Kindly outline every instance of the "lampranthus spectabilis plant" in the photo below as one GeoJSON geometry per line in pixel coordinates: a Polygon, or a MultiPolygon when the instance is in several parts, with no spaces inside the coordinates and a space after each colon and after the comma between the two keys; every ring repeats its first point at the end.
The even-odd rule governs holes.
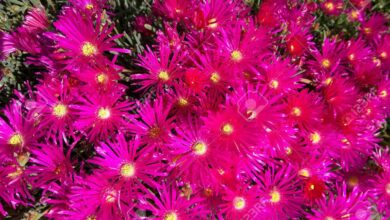
{"type": "Polygon", "coordinates": [[[26,63],[44,69],[37,74],[38,84],[28,87],[28,92],[15,91],[14,98],[1,110],[0,125],[0,214],[9,218],[10,210],[22,207],[37,208],[34,214],[51,219],[160,219],[168,220],[207,219],[286,219],[357,220],[390,218],[390,148],[382,138],[390,111],[390,37],[388,31],[388,14],[371,13],[371,0],[354,1],[326,0],[320,2],[288,0],[267,0],[255,7],[242,1],[222,0],[181,0],[153,1],[150,15],[136,17],[134,27],[141,33],[154,39],[141,54],[115,44],[124,35],[114,34],[115,24],[109,2],[102,0],[72,0],[63,6],[56,18],[50,20],[45,7],[36,7],[29,10],[22,24],[11,32],[0,32],[1,58],[5,59],[17,50],[27,55],[26,63]],[[320,36],[314,34],[318,12],[330,18],[344,16],[356,25],[357,35],[348,39],[340,34],[320,36]],[[128,66],[117,58],[132,56],[135,70],[124,71],[128,66]],[[160,30],[148,28],[155,21],[163,21],[160,30]],[[123,81],[123,76],[130,77],[130,81],[123,81]]]}

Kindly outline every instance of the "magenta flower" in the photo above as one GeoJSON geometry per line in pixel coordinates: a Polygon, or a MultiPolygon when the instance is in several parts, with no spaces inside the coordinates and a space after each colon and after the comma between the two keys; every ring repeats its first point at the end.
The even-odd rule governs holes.
{"type": "Polygon", "coordinates": [[[120,38],[122,35],[116,35],[110,38],[109,35],[114,27],[114,26],[103,25],[100,20],[95,25],[92,19],[84,16],[72,8],[68,8],[63,12],[58,21],[54,22],[55,27],[60,33],[50,33],[49,35],[57,44],[58,48],[63,50],[60,54],[66,59],[65,62],[70,70],[74,68],[78,68],[83,65],[88,64],[93,64],[97,62],[101,59],[105,59],[103,55],[104,52],[109,51],[123,52],[128,53],[129,51],[124,49],[114,48],[114,40],[120,38]]]}
{"type": "Polygon", "coordinates": [[[105,178],[114,180],[122,183],[124,187],[134,190],[138,188],[146,190],[143,184],[147,184],[152,187],[159,187],[159,184],[153,178],[157,176],[164,176],[165,174],[160,158],[154,155],[150,148],[142,146],[138,137],[134,140],[126,141],[124,134],[118,134],[114,142],[101,143],[97,150],[98,156],[93,158],[89,162],[97,165],[100,167],[97,171],[105,176],[105,178]]]}
{"type": "Polygon", "coordinates": [[[347,192],[346,185],[344,182],[341,186],[337,186],[337,194],[329,193],[329,197],[324,195],[322,199],[318,204],[318,207],[312,210],[314,214],[308,214],[307,218],[311,220],[328,219],[341,219],[348,215],[350,219],[364,219],[369,218],[370,214],[368,201],[366,199],[366,194],[360,191],[355,187],[351,192],[347,192]]]}
{"type": "Polygon", "coordinates": [[[110,95],[95,95],[88,97],[82,97],[80,105],[74,105],[73,109],[74,108],[78,117],[78,118],[74,123],[74,127],[84,132],[88,139],[95,141],[99,139],[104,139],[113,136],[113,132],[127,128],[125,127],[129,124],[130,118],[129,112],[132,108],[131,102],[125,101],[120,101],[117,94],[112,94],[110,95]]]}
{"type": "Polygon", "coordinates": [[[195,217],[206,218],[209,210],[203,209],[202,198],[197,195],[192,195],[188,198],[185,196],[181,195],[180,191],[175,187],[175,183],[172,183],[172,185],[163,185],[158,191],[157,195],[150,193],[145,195],[141,200],[138,208],[142,210],[150,210],[153,214],[154,218],[159,219],[194,219],[195,217]]]}

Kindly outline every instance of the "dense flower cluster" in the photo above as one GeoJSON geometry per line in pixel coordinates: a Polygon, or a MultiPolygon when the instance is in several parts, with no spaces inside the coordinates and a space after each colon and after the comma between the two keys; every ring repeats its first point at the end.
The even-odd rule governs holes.
{"type": "MultiPolygon", "coordinates": [[[[151,17],[137,17],[135,27],[148,36],[154,34],[143,25],[161,17],[165,26],[155,34],[156,44],[148,46],[135,62],[143,70],[129,74],[131,84],[122,83],[124,65],[117,62],[118,56],[130,56],[131,50],[117,47],[115,42],[122,35],[113,35],[114,24],[110,19],[109,6],[105,0],[71,0],[52,23],[42,7],[29,10],[22,25],[9,33],[1,32],[1,58],[18,50],[29,54],[27,62],[32,65],[44,67],[45,71],[36,74],[40,82],[25,94],[15,91],[15,97],[4,110],[0,122],[0,197],[4,207],[46,205],[45,216],[54,219],[131,219],[149,218],[169,220],[192,219],[319,219],[330,220],[349,219],[364,220],[375,214],[385,219],[390,217],[390,156],[388,146],[380,146],[379,133],[390,113],[390,38],[385,16],[378,13],[366,16],[371,7],[369,0],[354,1],[326,0],[319,3],[299,3],[295,0],[263,0],[256,15],[244,2],[220,0],[177,0],[153,1],[151,17]],[[359,23],[359,36],[345,41],[342,36],[327,36],[316,45],[312,31],[316,11],[322,11],[329,16],[346,15],[350,21],[359,23]],[[127,90],[131,86],[138,96],[130,97],[127,90]]],[[[0,205],[1,215],[7,216],[6,209],[0,205]]]]}

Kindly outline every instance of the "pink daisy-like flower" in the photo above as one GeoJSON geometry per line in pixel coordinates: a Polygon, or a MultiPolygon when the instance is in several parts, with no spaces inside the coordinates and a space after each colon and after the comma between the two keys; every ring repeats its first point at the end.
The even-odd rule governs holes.
{"type": "Polygon", "coordinates": [[[101,143],[100,146],[96,149],[98,156],[88,161],[101,167],[97,171],[105,176],[105,178],[112,179],[126,185],[126,187],[130,187],[132,190],[136,188],[144,189],[143,183],[145,183],[152,187],[159,187],[158,183],[154,180],[154,177],[166,175],[162,168],[163,166],[159,158],[154,156],[150,149],[142,146],[139,139],[127,141],[123,134],[118,134],[114,142],[101,143]]]}
{"type": "Polygon", "coordinates": [[[89,16],[101,13],[101,11],[105,8],[107,0],[69,0],[69,1],[72,5],[73,6],[81,12],[82,12],[89,16]]]}
{"type": "Polygon", "coordinates": [[[141,137],[142,143],[146,143],[150,147],[160,146],[164,144],[169,142],[171,138],[170,135],[173,124],[174,117],[169,115],[171,107],[171,104],[164,102],[163,98],[159,97],[152,102],[148,102],[141,106],[138,114],[139,118],[136,118],[137,120],[133,122],[133,124],[129,126],[130,131],[137,134],[141,137]]]}
{"type": "Polygon", "coordinates": [[[379,14],[375,14],[371,16],[371,18],[366,21],[362,23],[361,27],[361,31],[368,40],[376,42],[380,40],[383,32],[385,32],[387,28],[386,27],[386,19],[383,15],[379,14]]]}
{"type": "Polygon", "coordinates": [[[75,113],[73,107],[75,103],[75,99],[71,91],[68,80],[64,79],[60,82],[55,80],[51,82],[38,87],[37,91],[36,100],[31,105],[31,109],[37,117],[39,122],[38,126],[40,129],[44,129],[48,131],[48,133],[61,136],[65,134],[65,133],[71,126],[75,117],[75,113]]]}
{"type": "Polygon", "coordinates": [[[372,56],[372,52],[368,46],[367,48],[365,41],[361,38],[357,38],[359,39],[353,40],[348,42],[346,50],[347,50],[346,55],[347,61],[353,65],[354,66],[361,64],[365,61],[369,60],[372,56]]]}
{"type": "Polygon", "coordinates": [[[333,115],[344,112],[351,108],[355,103],[357,99],[358,92],[355,87],[349,80],[341,77],[329,77],[324,82],[325,86],[322,89],[323,96],[326,103],[331,111],[333,115]]]}
{"type": "Polygon", "coordinates": [[[297,124],[301,128],[310,130],[317,125],[322,117],[323,106],[321,105],[320,98],[316,94],[305,89],[298,93],[292,93],[287,96],[287,100],[286,111],[289,121],[297,124]]]}
{"type": "Polygon", "coordinates": [[[123,68],[105,60],[101,60],[96,66],[83,68],[79,71],[74,72],[74,75],[81,81],[85,83],[85,87],[82,88],[87,92],[93,90],[99,91],[101,93],[120,93],[126,89],[117,82],[120,78],[119,74],[123,68]]]}
{"type": "Polygon", "coordinates": [[[5,119],[0,118],[0,152],[6,153],[11,155],[15,152],[17,153],[28,149],[35,143],[35,139],[34,135],[35,131],[34,125],[34,121],[31,115],[25,115],[22,104],[17,101],[13,101],[11,104],[6,107],[4,111],[5,119]]]}
{"type": "Polygon", "coordinates": [[[290,54],[295,57],[297,56],[301,56],[308,52],[309,48],[314,44],[310,41],[312,41],[312,37],[309,33],[309,31],[303,26],[292,23],[289,27],[289,31],[291,32],[287,35],[286,39],[287,49],[290,54]]]}
{"type": "Polygon", "coordinates": [[[182,219],[187,220],[196,218],[205,218],[208,214],[208,210],[204,209],[203,200],[199,195],[195,195],[191,194],[189,198],[181,194],[175,183],[171,183],[171,185],[165,184],[159,189],[156,195],[151,193],[147,194],[141,198],[140,203],[137,207],[142,210],[150,210],[153,214],[154,218],[159,219],[164,219],[171,220],[182,219]]]}
{"type": "Polygon", "coordinates": [[[359,191],[356,187],[350,192],[347,191],[347,188],[344,182],[341,186],[337,186],[337,194],[329,193],[329,196],[324,195],[322,199],[318,203],[318,207],[312,210],[313,212],[312,214],[308,214],[306,217],[311,220],[330,219],[328,220],[337,219],[342,219],[348,216],[348,218],[353,219],[368,219],[371,214],[369,210],[369,204],[366,198],[366,194],[359,191]]]}
{"type": "Polygon", "coordinates": [[[193,16],[192,21],[194,25],[197,29],[206,29],[212,31],[228,25],[235,15],[233,13],[236,2],[225,2],[222,0],[214,0],[216,1],[205,2],[201,2],[199,7],[195,11],[193,16]]]}
{"type": "Polygon", "coordinates": [[[372,190],[372,195],[375,202],[380,213],[384,215],[385,216],[390,216],[390,211],[389,213],[390,207],[390,173],[389,171],[385,171],[376,176],[372,181],[371,179],[371,183],[373,187],[371,190],[372,190]]]}
{"type": "Polygon", "coordinates": [[[254,214],[258,214],[258,209],[262,208],[259,201],[258,197],[259,193],[257,188],[252,186],[252,187],[243,184],[243,186],[238,189],[234,190],[227,188],[222,192],[222,200],[220,206],[219,205],[220,211],[218,216],[220,219],[224,219],[224,215],[226,219],[252,219],[255,217],[254,214]]]}
{"type": "Polygon", "coordinates": [[[236,75],[240,76],[244,72],[250,70],[255,64],[256,66],[257,61],[264,57],[267,51],[266,47],[268,40],[264,30],[258,28],[251,22],[246,25],[238,23],[231,27],[221,30],[221,36],[216,37],[217,47],[217,51],[220,52],[223,57],[225,57],[226,63],[231,67],[233,71],[236,71],[236,75]]]}
{"type": "Polygon", "coordinates": [[[289,64],[290,60],[287,59],[283,60],[277,60],[274,56],[270,61],[266,62],[263,66],[264,70],[264,74],[261,74],[260,78],[262,82],[268,86],[272,90],[279,94],[288,92],[299,87],[298,83],[299,79],[299,76],[297,76],[297,68],[289,64]]]}
{"type": "Polygon", "coordinates": [[[326,0],[321,3],[321,6],[325,12],[326,13],[329,15],[331,15],[338,16],[342,11],[344,7],[344,4],[342,0],[326,0]]]}
{"type": "Polygon", "coordinates": [[[179,77],[181,73],[179,63],[183,57],[181,53],[176,49],[172,50],[167,45],[160,44],[158,48],[159,48],[158,53],[153,52],[150,48],[147,48],[145,54],[139,57],[139,66],[144,68],[149,72],[145,73],[137,74],[133,76],[136,81],[140,81],[135,84],[141,85],[140,90],[148,89],[154,85],[158,91],[163,89],[165,85],[171,85],[174,80],[179,77]]]}
{"type": "Polygon", "coordinates": [[[108,27],[107,23],[104,26],[99,19],[95,25],[93,20],[89,17],[84,16],[72,8],[67,8],[64,12],[54,24],[55,28],[62,33],[51,33],[47,35],[57,42],[57,46],[63,50],[63,52],[59,52],[66,58],[65,62],[70,70],[76,68],[76,69],[88,63],[93,64],[101,59],[106,59],[103,55],[104,52],[109,51],[124,52],[128,54],[129,50],[114,48],[114,40],[120,38],[122,35],[116,35],[110,38],[109,35],[114,27],[115,26],[108,27]]]}
{"type": "Polygon", "coordinates": [[[32,8],[25,17],[25,20],[23,24],[23,27],[27,30],[31,32],[34,32],[39,33],[44,31],[47,30],[50,24],[45,11],[44,8],[32,8]]]}
{"type": "Polygon", "coordinates": [[[129,210],[132,205],[126,200],[127,196],[121,196],[121,190],[119,185],[110,182],[104,175],[94,174],[78,181],[75,185],[71,187],[71,191],[68,195],[70,206],[70,210],[64,211],[71,219],[109,219],[114,218],[119,219],[124,218],[126,214],[126,210],[129,210]]]}
{"type": "Polygon", "coordinates": [[[213,142],[213,137],[206,134],[198,122],[187,119],[188,122],[185,122],[177,131],[177,136],[174,142],[170,143],[169,146],[172,151],[172,155],[175,156],[173,163],[176,168],[175,175],[182,177],[184,181],[188,181],[199,185],[205,187],[211,186],[212,189],[216,189],[219,183],[215,175],[215,171],[226,167],[230,164],[227,158],[229,153],[219,149],[217,144],[213,142]]]}
{"type": "Polygon", "coordinates": [[[125,101],[120,101],[118,94],[114,94],[108,95],[93,95],[89,97],[83,97],[80,104],[72,106],[75,110],[78,117],[74,122],[74,126],[78,129],[84,132],[90,140],[96,141],[98,139],[103,139],[108,137],[113,136],[115,131],[121,131],[122,129],[126,129],[126,125],[128,125],[130,119],[129,112],[132,108],[131,102],[125,101]]]}
{"type": "Polygon", "coordinates": [[[267,168],[266,172],[262,175],[259,176],[257,181],[260,192],[260,201],[264,207],[260,215],[267,219],[286,219],[290,217],[295,218],[301,210],[300,206],[303,204],[302,189],[299,187],[301,184],[296,172],[290,166],[286,166],[278,168],[276,166],[272,166],[267,168]]]}
{"type": "MultiPolygon", "coordinates": [[[[14,158],[10,159],[0,155],[1,162],[0,169],[0,197],[3,201],[14,209],[19,205],[27,206],[33,199],[27,186],[28,182],[28,176],[25,170],[25,166],[28,160],[28,154],[24,154],[14,158]]],[[[5,215],[6,213],[1,204],[0,205],[0,213],[5,215]]]]}
{"type": "Polygon", "coordinates": [[[52,182],[59,181],[63,184],[66,184],[72,181],[72,174],[73,170],[72,165],[70,159],[70,152],[66,153],[64,150],[64,144],[61,140],[60,143],[54,143],[40,144],[31,151],[31,155],[30,162],[33,163],[26,171],[29,175],[34,187],[43,187],[52,183],[52,182]]]}
{"type": "Polygon", "coordinates": [[[329,76],[334,73],[338,70],[340,70],[341,65],[340,67],[341,58],[344,57],[343,53],[345,52],[341,49],[343,49],[340,44],[335,41],[332,41],[328,39],[325,39],[322,45],[322,49],[320,53],[318,50],[314,50],[312,53],[314,60],[308,61],[308,64],[312,66],[314,70],[318,71],[319,73],[324,72],[325,72],[327,76],[329,76]]]}

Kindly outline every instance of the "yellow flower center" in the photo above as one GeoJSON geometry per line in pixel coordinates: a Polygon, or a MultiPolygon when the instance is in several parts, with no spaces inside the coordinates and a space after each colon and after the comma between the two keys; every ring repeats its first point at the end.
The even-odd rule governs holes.
{"type": "Polygon", "coordinates": [[[180,106],[184,106],[188,105],[188,101],[184,98],[179,98],[178,103],[180,106]]]}
{"type": "Polygon", "coordinates": [[[99,73],[96,77],[96,79],[99,84],[103,84],[107,82],[108,80],[108,76],[104,73],[99,73]]]}
{"type": "Polygon", "coordinates": [[[236,50],[235,50],[231,52],[231,59],[236,62],[237,62],[241,61],[243,57],[242,58],[242,53],[240,51],[236,50]]]}
{"type": "Polygon", "coordinates": [[[232,134],[233,132],[233,126],[229,123],[227,123],[222,126],[222,130],[223,134],[228,135],[232,134]]]}
{"type": "Polygon", "coordinates": [[[64,117],[67,113],[67,106],[63,104],[58,104],[54,106],[53,109],[53,115],[57,116],[56,117],[60,118],[64,117]]]}
{"type": "Polygon", "coordinates": [[[292,109],[291,114],[297,117],[301,116],[302,113],[300,109],[301,108],[295,107],[293,108],[292,109]]]}
{"type": "Polygon", "coordinates": [[[371,28],[365,28],[363,29],[366,34],[371,34],[371,28]]]}
{"type": "Polygon", "coordinates": [[[8,142],[10,145],[14,145],[14,146],[18,145],[22,145],[23,143],[23,136],[19,133],[14,133],[10,138],[8,142]]]}
{"type": "Polygon", "coordinates": [[[85,9],[92,10],[94,8],[93,4],[90,3],[85,6],[87,8],[85,9]]]}
{"type": "Polygon", "coordinates": [[[204,155],[206,153],[207,149],[207,148],[206,144],[200,141],[201,142],[196,142],[192,147],[192,149],[196,155],[204,155]]]}
{"type": "Polygon", "coordinates": [[[359,12],[360,11],[354,10],[351,12],[351,17],[355,19],[358,18],[359,12]]]}
{"type": "Polygon", "coordinates": [[[177,214],[174,212],[170,212],[166,214],[165,213],[164,220],[177,220],[178,218],[177,214]]]}
{"type": "Polygon", "coordinates": [[[298,174],[301,176],[306,177],[310,177],[310,173],[308,169],[304,168],[304,169],[299,170],[298,174]]]}
{"type": "Polygon", "coordinates": [[[333,81],[332,77],[329,77],[324,81],[325,85],[330,85],[333,81]]]}
{"type": "Polygon", "coordinates": [[[89,42],[85,42],[84,44],[83,42],[82,49],[82,54],[85,56],[89,56],[87,57],[95,55],[97,53],[97,49],[96,46],[89,42]]]}
{"type": "Polygon", "coordinates": [[[109,109],[107,108],[101,107],[98,111],[98,118],[100,119],[104,119],[102,120],[108,119],[111,115],[111,113],[109,109]]]}
{"type": "Polygon", "coordinates": [[[277,89],[279,86],[279,82],[276,80],[271,80],[269,83],[269,87],[273,89],[277,89]]]}
{"type": "Polygon", "coordinates": [[[383,98],[386,97],[387,97],[388,94],[386,90],[382,90],[379,94],[379,96],[383,98]]]}
{"type": "Polygon", "coordinates": [[[331,64],[331,63],[329,59],[324,59],[323,61],[322,59],[321,65],[325,68],[329,68],[331,64]]]}
{"type": "Polygon", "coordinates": [[[126,177],[130,177],[134,176],[135,172],[135,168],[133,164],[127,163],[123,164],[120,168],[120,172],[121,176],[126,177]]]}
{"type": "Polygon", "coordinates": [[[273,190],[273,192],[272,190],[270,194],[271,198],[270,200],[272,203],[276,203],[280,201],[281,200],[281,196],[279,192],[277,190],[273,190]]]}
{"type": "Polygon", "coordinates": [[[325,6],[329,11],[333,11],[334,9],[334,4],[331,2],[327,2],[326,4],[325,2],[325,6]]]}
{"type": "Polygon", "coordinates": [[[375,57],[373,57],[373,60],[372,58],[374,65],[375,63],[377,67],[381,66],[381,60],[375,57]]]}
{"type": "Polygon", "coordinates": [[[208,27],[212,29],[214,29],[218,26],[217,19],[215,18],[213,18],[209,20],[208,23],[208,27]]]}
{"type": "Polygon", "coordinates": [[[313,184],[311,184],[309,189],[312,190],[316,189],[315,188],[315,185],[313,184]]]}
{"type": "Polygon", "coordinates": [[[313,132],[315,133],[310,134],[310,139],[313,144],[318,144],[320,142],[321,138],[320,134],[317,132],[313,132]]]}
{"type": "Polygon", "coordinates": [[[235,197],[233,200],[233,205],[236,210],[243,210],[241,209],[245,208],[246,203],[244,198],[242,197],[235,197]]]}
{"type": "Polygon", "coordinates": [[[220,80],[220,75],[216,72],[215,72],[211,74],[210,80],[214,83],[218,83],[220,80]]]}
{"type": "Polygon", "coordinates": [[[158,75],[158,78],[164,81],[168,81],[169,79],[169,75],[167,71],[160,71],[158,75]]]}
{"type": "Polygon", "coordinates": [[[116,190],[112,189],[108,190],[105,193],[104,198],[107,203],[111,203],[115,202],[116,198],[117,198],[117,194],[118,194],[116,190]]]}

